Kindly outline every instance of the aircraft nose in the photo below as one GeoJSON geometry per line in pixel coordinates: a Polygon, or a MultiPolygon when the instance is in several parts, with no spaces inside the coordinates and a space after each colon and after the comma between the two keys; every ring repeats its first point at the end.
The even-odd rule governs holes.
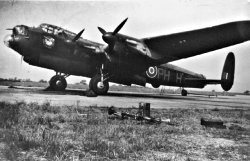
{"type": "Polygon", "coordinates": [[[4,43],[7,47],[11,47],[11,43],[13,43],[14,39],[13,41],[13,36],[11,35],[6,35],[4,38],[4,43]]]}

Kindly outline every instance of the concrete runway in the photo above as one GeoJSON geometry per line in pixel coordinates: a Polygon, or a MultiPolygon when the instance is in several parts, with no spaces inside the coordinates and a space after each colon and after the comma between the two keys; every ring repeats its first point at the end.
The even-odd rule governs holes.
{"type": "Polygon", "coordinates": [[[13,103],[19,101],[24,101],[28,103],[33,102],[37,102],[38,104],[42,104],[49,101],[51,105],[61,106],[65,105],[70,106],[74,105],[85,106],[103,106],[128,107],[138,107],[139,102],[147,102],[151,103],[151,108],[211,108],[209,109],[217,108],[221,108],[225,109],[229,108],[246,109],[250,109],[250,96],[223,96],[213,97],[194,95],[182,96],[169,94],[165,95],[149,94],[136,93],[122,92],[117,92],[109,91],[108,95],[95,97],[88,97],[85,95],[86,91],[80,90],[67,90],[62,92],[54,91],[46,91],[42,88],[32,87],[21,87],[9,88],[6,86],[0,86],[0,101],[5,101],[13,103]]]}

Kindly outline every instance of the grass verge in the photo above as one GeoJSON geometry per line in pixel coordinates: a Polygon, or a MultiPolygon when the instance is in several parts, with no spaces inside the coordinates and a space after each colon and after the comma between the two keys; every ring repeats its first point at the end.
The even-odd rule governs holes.
{"type": "MultiPolygon", "coordinates": [[[[108,118],[107,111],[107,107],[99,107],[51,106],[48,102],[41,105],[33,103],[18,102],[14,104],[0,102],[0,141],[6,143],[4,153],[8,160],[228,160],[250,160],[250,110],[221,110],[191,109],[151,109],[152,116],[170,118],[175,125],[161,124],[148,124],[131,120],[113,120],[108,118]],[[206,128],[200,125],[200,117],[220,119],[227,123],[228,127],[227,129],[206,128]]],[[[129,109],[118,109],[120,110],[135,113],[137,109],[131,108],[129,109]]]]}

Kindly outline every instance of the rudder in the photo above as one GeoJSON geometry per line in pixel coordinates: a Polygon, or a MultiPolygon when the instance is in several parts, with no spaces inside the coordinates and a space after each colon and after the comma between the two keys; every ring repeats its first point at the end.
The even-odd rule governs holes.
{"type": "Polygon", "coordinates": [[[234,82],[235,65],[235,58],[234,53],[230,52],[227,56],[226,58],[222,72],[221,81],[221,87],[224,89],[222,90],[228,91],[230,90],[234,82]]]}

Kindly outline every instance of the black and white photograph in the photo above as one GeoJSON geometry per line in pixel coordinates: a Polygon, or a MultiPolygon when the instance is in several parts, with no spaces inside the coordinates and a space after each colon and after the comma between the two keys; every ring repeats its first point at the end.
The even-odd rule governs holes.
{"type": "Polygon", "coordinates": [[[206,1],[196,0],[44,0],[0,0],[0,161],[104,161],[108,160],[174,161],[250,161],[250,15],[250,0],[212,0],[206,1]]]}

